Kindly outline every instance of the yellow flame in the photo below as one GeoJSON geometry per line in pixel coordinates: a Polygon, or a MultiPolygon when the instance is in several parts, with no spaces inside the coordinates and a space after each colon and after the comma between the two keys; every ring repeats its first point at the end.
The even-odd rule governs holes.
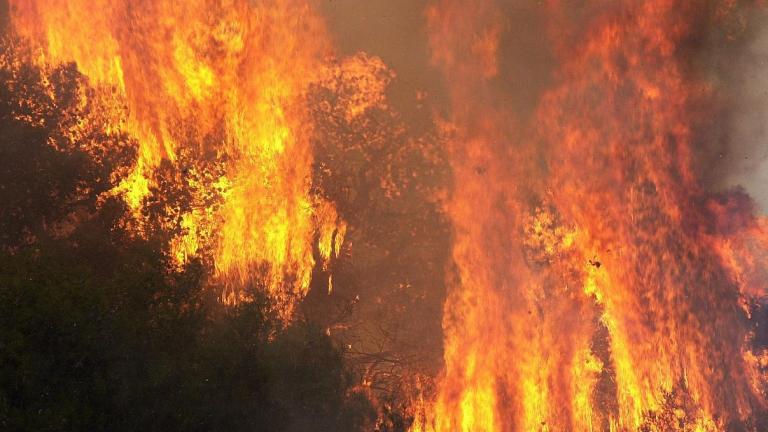
{"type": "MultiPolygon", "coordinates": [[[[128,107],[128,118],[114,123],[139,141],[137,165],[116,188],[139,221],[144,218],[144,204],[158,187],[156,171],[165,160],[177,166],[180,181],[193,195],[192,209],[169,209],[178,213],[179,235],[171,241],[169,254],[181,265],[205,247],[212,249],[217,278],[223,280],[235,300],[242,285],[263,284],[287,319],[294,304],[307,290],[314,261],[312,251],[315,232],[321,228],[323,241],[327,241],[329,226],[339,221],[335,214],[324,220],[326,203],[310,194],[312,151],[310,141],[312,130],[305,99],[309,86],[323,77],[330,46],[324,26],[311,1],[303,0],[249,2],[244,0],[170,2],[166,1],[123,1],[11,0],[12,23],[19,33],[36,43],[43,54],[41,62],[74,62],[93,85],[114,89],[128,107]],[[191,169],[199,175],[211,154],[225,163],[225,176],[192,185],[184,178],[191,169]],[[222,202],[214,207],[209,197],[218,196],[222,202]]],[[[322,257],[331,256],[325,244],[322,257]]],[[[340,247],[342,232],[334,247],[340,247]]]]}

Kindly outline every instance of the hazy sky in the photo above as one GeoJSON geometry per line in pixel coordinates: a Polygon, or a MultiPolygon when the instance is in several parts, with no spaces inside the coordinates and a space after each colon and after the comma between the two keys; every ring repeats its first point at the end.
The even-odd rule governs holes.
{"type": "MultiPolygon", "coordinates": [[[[729,154],[722,156],[730,159],[728,168],[723,177],[724,185],[743,185],[760,206],[763,212],[768,211],[768,26],[760,25],[753,40],[749,41],[743,50],[739,53],[730,73],[732,78],[733,94],[732,102],[729,106],[730,116],[727,126],[729,133],[729,154]]],[[[768,20],[762,19],[760,24],[768,24],[768,20]]]]}

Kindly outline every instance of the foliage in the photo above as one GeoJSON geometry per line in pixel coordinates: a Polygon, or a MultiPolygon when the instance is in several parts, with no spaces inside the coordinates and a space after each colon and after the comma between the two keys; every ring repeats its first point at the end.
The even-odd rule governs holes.
{"type": "MultiPolygon", "coordinates": [[[[329,277],[314,277],[312,288],[304,304],[304,310],[328,327],[333,336],[345,342],[347,359],[361,374],[375,400],[382,419],[402,415],[393,406],[393,400],[407,401],[413,396],[411,378],[416,374],[435,375],[441,364],[442,340],[433,336],[441,333],[441,319],[445,288],[445,270],[450,255],[450,229],[441,208],[449,176],[441,132],[435,128],[431,111],[424,109],[405,118],[398,109],[381,102],[387,98],[373,98],[375,102],[351,115],[349,107],[357,107],[358,96],[371,88],[382,90],[393,76],[378,59],[364,56],[356,58],[371,72],[360,79],[358,67],[347,71],[343,64],[333,80],[314,87],[309,96],[315,128],[313,188],[332,203],[348,226],[340,256],[332,264],[333,287],[317,286],[329,277]]],[[[405,423],[395,418],[393,424],[405,423]]]]}

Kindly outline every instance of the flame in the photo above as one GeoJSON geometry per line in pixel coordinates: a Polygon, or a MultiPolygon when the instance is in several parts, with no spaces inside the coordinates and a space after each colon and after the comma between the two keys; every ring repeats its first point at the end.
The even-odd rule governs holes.
{"type": "Polygon", "coordinates": [[[761,354],[749,350],[750,329],[745,324],[744,296],[765,295],[766,222],[752,217],[752,209],[709,197],[698,180],[694,155],[696,114],[692,105],[708,91],[706,84],[687,77],[678,51],[703,13],[692,3],[680,0],[626,1],[592,10],[574,30],[567,3],[553,0],[547,4],[551,41],[561,65],[532,119],[527,124],[494,98],[500,77],[499,57],[506,24],[501,8],[492,0],[470,2],[438,0],[426,11],[433,59],[448,81],[453,111],[447,125],[455,186],[446,209],[454,226],[453,258],[459,272],[444,308],[444,369],[433,404],[424,404],[412,431],[619,431],[721,431],[766,409],[758,377],[761,354]]]}
{"type": "MultiPolygon", "coordinates": [[[[416,399],[412,431],[726,431],[766,410],[765,390],[768,350],[751,347],[757,333],[750,323],[754,299],[765,295],[768,263],[768,220],[756,217],[749,198],[735,192],[714,196],[702,186],[695,157],[697,124],[707,119],[697,107],[712,94],[708,83],[692,78],[680,53],[700,20],[725,18],[736,6],[733,0],[702,9],[687,0],[583,1],[586,12],[575,20],[570,2],[548,0],[541,10],[547,15],[549,42],[559,65],[531,118],[520,118],[509,105],[502,59],[510,26],[497,0],[435,0],[426,12],[432,61],[445,76],[452,110],[448,119],[438,119],[455,181],[444,210],[452,221],[455,274],[443,309],[444,365],[433,400],[416,399]]],[[[180,267],[209,251],[224,302],[243,301],[248,285],[263,286],[286,321],[308,289],[318,259],[332,292],[332,263],[341,253],[347,226],[332,204],[311,189],[313,121],[307,105],[312,89],[332,92],[339,113],[348,124],[371,108],[386,106],[385,89],[394,76],[380,59],[361,54],[335,62],[327,30],[312,0],[118,0],[10,0],[13,28],[37,46],[40,66],[72,61],[98,91],[80,96],[83,106],[98,97],[109,133],[125,133],[139,142],[136,163],[115,189],[133,213],[138,236],[151,224],[150,204],[159,202],[172,224],[168,253],[180,267]],[[185,192],[182,204],[156,196],[166,189],[185,192]]]]}
{"type": "Polygon", "coordinates": [[[323,200],[310,193],[312,123],[304,100],[311,84],[321,78],[331,49],[325,27],[312,2],[301,0],[248,0],[136,1],[11,0],[11,17],[16,31],[38,45],[41,63],[74,62],[94,86],[112,90],[127,107],[128,115],[115,123],[139,142],[138,160],[133,170],[113,192],[121,194],[138,220],[146,218],[145,205],[158,188],[157,169],[170,162],[180,173],[177,180],[192,193],[191,206],[167,210],[177,214],[179,235],[170,242],[170,253],[181,266],[210,242],[217,277],[230,287],[224,298],[237,302],[240,287],[257,282],[265,285],[285,317],[290,316],[293,304],[307,292],[313,261],[313,241],[318,230],[327,242],[328,231],[335,232],[338,218],[323,200]],[[203,166],[212,159],[225,167],[215,176],[203,166]],[[211,196],[221,199],[213,206],[211,196]]]}

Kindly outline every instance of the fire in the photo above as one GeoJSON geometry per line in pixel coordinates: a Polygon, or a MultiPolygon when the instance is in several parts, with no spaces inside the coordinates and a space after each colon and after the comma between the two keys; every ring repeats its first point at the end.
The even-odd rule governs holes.
{"type": "Polygon", "coordinates": [[[133,172],[116,188],[139,220],[146,218],[145,206],[157,188],[157,169],[169,162],[180,172],[176,180],[192,193],[190,206],[167,210],[177,216],[178,236],[171,241],[171,254],[181,266],[210,242],[217,277],[230,287],[224,299],[237,302],[240,287],[256,282],[264,284],[287,318],[295,301],[306,293],[314,261],[313,246],[317,233],[326,243],[341,222],[325,202],[310,193],[312,150],[310,143],[312,128],[304,98],[311,83],[320,79],[331,50],[326,29],[311,2],[301,0],[252,2],[243,0],[174,2],[164,1],[58,1],[11,0],[12,21],[18,33],[38,44],[41,63],[74,62],[93,84],[119,96],[104,103],[124,103],[128,110],[127,118],[116,119],[114,124],[139,141],[139,157],[133,172]],[[218,170],[205,169],[213,161],[224,168],[218,170]]]}
{"type": "MultiPolygon", "coordinates": [[[[504,15],[513,6],[497,0],[433,0],[425,14],[432,63],[445,77],[451,114],[435,121],[436,136],[444,137],[454,181],[444,209],[453,228],[450,285],[443,311],[444,365],[431,401],[419,394],[413,407],[412,432],[579,431],[693,431],[758,430],[753,417],[768,410],[768,349],[755,342],[762,337],[755,314],[763,313],[768,275],[768,219],[757,217],[750,198],[738,191],[715,194],[705,188],[697,158],[698,126],[713,119],[704,107],[715,91],[706,79],[693,73],[684,52],[700,23],[727,19],[737,2],[712,0],[703,6],[687,0],[587,0],[577,3],[587,11],[575,13],[573,2],[549,0],[538,6],[556,65],[552,78],[527,117],[509,106],[523,83],[505,83],[511,22],[504,15]]],[[[327,277],[328,294],[333,293],[333,262],[339,257],[348,227],[336,207],[312,186],[314,125],[310,103],[313,90],[330,96],[317,105],[341,128],[359,119],[364,127],[381,127],[363,116],[370,108],[386,106],[386,89],[395,76],[379,58],[363,54],[336,60],[330,34],[313,0],[45,0],[9,0],[13,29],[34,45],[40,66],[74,62],[94,90],[80,95],[82,107],[101,106],[99,119],[110,134],[125,134],[137,142],[137,161],[112,192],[125,199],[136,235],[146,235],[157,213],[165,216],[169,255],[180,268],[195,259],[210,259],[215,285],[223,285],[222,302],[247,301],[247,287],[263,287],[286,322],[310,287],[313,269],[327,277]]],[[[387,195],[399,193],[384,177],[380,182],[387,195]]],[[[418,104],[428,100],[425,91],[417,90],[418,104]]],[[[372,378],[366,376],[361,388],[373,388],[372,378]]]]}
{"type": "Polygon", "coordinates": [[[766,408],[759,377],[760,353],[752,353],[743,298],[765,293],[766,223],[752,216],[752,209],[709,197],[699,182],[694,154],[697,101],[707,96],[707,84],[688,77],[678,51],[706,13],[691,2],[672,0],[628,1],[591,9],[575,29],[567,3],[553,0],[546,5],[552,45],[561,65],[531,120],[518,118],[497,99],[501,42],[505,24],[500,6],[491,0],[467,2],[440,0],[427,13],[433,59],[449,82],[453,113],[448,124],[455,185],[447,210],[454,224],[454,257],[459,277],[444,305],[445,366],[435,401],[413,425],[412,431],[590,431],[594,430],[699,431],[728,430],[766,408]]]}

